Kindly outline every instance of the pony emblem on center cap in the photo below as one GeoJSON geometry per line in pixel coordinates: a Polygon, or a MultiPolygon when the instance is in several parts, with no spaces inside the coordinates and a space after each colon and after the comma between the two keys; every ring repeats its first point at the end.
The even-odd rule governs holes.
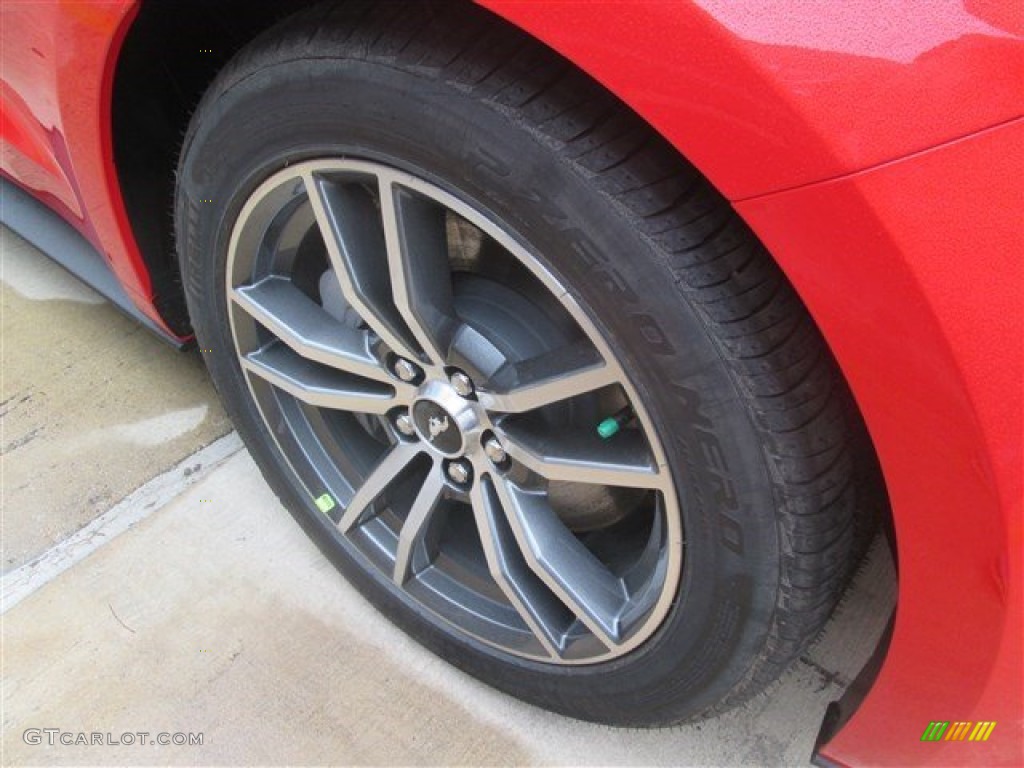
{"type": "Polygon", "coordinates": [[[449,426],[449,421],[447,416],[443,417],[431,416],[428,421],[428,426],[430,437],[430,441],[432,442],[441,434],[448,430],[449,426]]]}

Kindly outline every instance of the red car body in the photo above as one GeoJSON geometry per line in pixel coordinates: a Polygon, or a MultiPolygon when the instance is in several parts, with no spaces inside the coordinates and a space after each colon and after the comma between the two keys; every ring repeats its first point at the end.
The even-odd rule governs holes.
{"type": "MultiPolygon", "coordinates": [[[[1022,538],[1022,257],[1024,253],[1024,16],[1018,3],[995,0],[867,0],[748,3],[731,0],[594,4],[484,0],[483,5],[546,43],[609,88],[663,134],[727,196],[782,266],[817,321],[853,390],[880,460],[892,507],[899,575],[898,603],[892,636],[880,670],[852,718],[817,752],[820,762],[852,765],[899,764],[1022,765],[1024,542],[1022,538]],[[996,721],[988,742],[921,741],[926,726],[933,721],[996,721]]],[[[152,281],[126,212],[112,148],[112,88],[121,45],[138,12],[137,0],[26,2],[4,0],[2,11],[2,173],[69,221],[102,256],[140,312],[170,336],[170,328],[154,305],[152,281]]]]}

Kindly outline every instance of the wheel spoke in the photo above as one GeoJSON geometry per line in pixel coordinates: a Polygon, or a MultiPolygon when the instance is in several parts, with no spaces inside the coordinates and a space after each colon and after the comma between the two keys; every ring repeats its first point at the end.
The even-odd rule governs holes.
{"type": "Polygon", "coordinates": [[[420,490],[417,494],[399,534],[393,578],[395,584],[401,586],[412,576],[428,564],[432,558],[429,536],[433,514],[442,498],[445,483],[439,466],[434,465],[429,471],[420,490]]]}
{"type": "Polygon", "coordinates": [[[491,411],[505,413],[520,413],[548,405],[616,383],[618,377],[593,348],[585,344],[576,344],[565,348],[557,349],[533,359],[508,366],[495,374],[488,391],[479,391],[478,396],[484,407],[491,411]]]}
{"type": "Polygon", "coordinates": [[[341,183],[307,172],[303,177],[314,214],[324,240],[332,267],[341,287],[342,295],[372,330],[398,355],[412,359],[419,359],[419,354],[411,340],[411,335],[393,301],[388,277],[387,252],[380,215],[370,195],[364,188],[353,183],[341,183]]]}
{"type": "Polygon", "coordinates": [[[343,533],[347,533],[359,523],[369,507],[395,479],[421,452],[421,445],[414,443],[399,442],[390,449],[355,492],[345,509],[338,526],[343,533]]]}
{"type": "Polygon", "coordinates": [[[622,641],[620,618],[628,598],[623,582],[609,571],[565,526],[552,508],[545,493],[524,490],[506,479],[497,479],[496,488],[517,542],[530,568],[549,588],[610,650],[622,641]]]}
{"type": "Polygon", "coordinates": [[[625,430],[607,440],[603,439],[593,430],[582,429],[556,430],[535,425],[515,424],[506,421],[498,430],[501,441],[510,456],[541,476],[552,480],[637,488],[661,488],[665,481],[665,473],[661,472],[651,457],[644,436],[636,430],[625,430]]]}
{"type": "Polygon", "coordinates": [[[275,342],[270,345],[241,357],[241,364],[247,372],[262,379],[302,401],[315,407],[371,414],[384,414],[404,401],[396,396],[392,386],[360,378],[341,371],[323,366],[299,356],[281,342],[275,342]]]}
{"type": "Polygon", "coordinates": [[[347,372],[400,387],[408,385],[396,381],[375,357],[370,347],[370,338],[367,332],[346,327],[303,293],[289,280],[279,277],[267,277],[253,285],[235,289],[231,295],[236,304],[300,356],[347,372]]]}
{"type": "Polygon", "coordinates": [[[470,494],[473,511],[491,576],[551,657],[560,658],[564,652],[567,625],[563,617],[564,608],[555,596],[533,572],[522,555],[496,493],[490,476],[484,476],[473,487],[470,494]]]}
{"type": "Polygon", "coordinates": [[[454,308],[446,229],[446,214],[442,207],[403,188],[387,176],[380,176],[380,201],[394,301],[406,324],[433,363],[439,366],[445,366],[453,335],[459,324],[454,308]]]}

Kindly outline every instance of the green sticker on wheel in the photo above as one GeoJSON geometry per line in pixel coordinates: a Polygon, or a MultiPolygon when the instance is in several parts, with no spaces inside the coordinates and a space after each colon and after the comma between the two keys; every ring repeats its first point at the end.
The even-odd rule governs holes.
{"type": "Polygon", "coordinates": [[[315,499],[315,504],[321,512],[327,514],[337,505],[331,494],[325,493],[315,499]]]}

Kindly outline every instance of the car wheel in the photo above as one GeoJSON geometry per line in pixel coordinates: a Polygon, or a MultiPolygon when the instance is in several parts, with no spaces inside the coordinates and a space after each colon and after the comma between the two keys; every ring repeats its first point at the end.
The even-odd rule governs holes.
{"type": "Polygon", "coordinates": [[[191,316],[214,381],[250,451],[278,496],[337,566],[380,610],[425,645],[469,673],[530,702],[573,716],[613,724],[656,725],[716,711],[763,689],[821,628],[849,571],[855,500],[850,424],[842,381],[810,318],[772,260],[727,204],[689,164],[608,93],[545,49],[476,8],[413,4],[345,5],[319,7],[286,21],[243,50],[212,84],[194,115],[180,161],[176,207],[178,247],[191,316]]]}

